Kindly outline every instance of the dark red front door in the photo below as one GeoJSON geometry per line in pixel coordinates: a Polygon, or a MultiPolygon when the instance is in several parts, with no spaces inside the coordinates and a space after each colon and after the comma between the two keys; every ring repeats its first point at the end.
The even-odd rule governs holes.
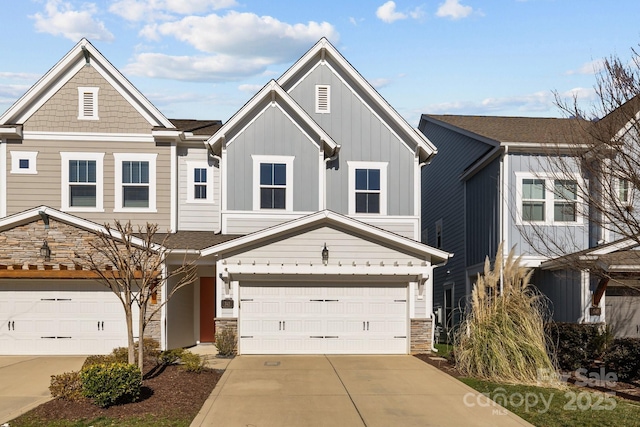
{"type": "Polygon", "coordinates": [[[216,300],[215,293],[215,277],[200,277],[200,342],[214,342],[215,332],[215,324],[214,324],[216,300]]]}

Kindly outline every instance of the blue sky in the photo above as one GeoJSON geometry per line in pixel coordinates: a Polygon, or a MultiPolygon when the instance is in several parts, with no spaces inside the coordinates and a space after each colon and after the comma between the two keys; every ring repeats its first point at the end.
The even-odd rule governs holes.
{"type": "Polygon", "coordinates": [[[65,54],[82,36],[87,38],[169,118],[228,119],[264,84],[280,75],[323,35],[329,39],[345,57],[413,126],[417,126],[420,113],[534,116],[561,116],[554,104],[553,90],[564,96],[578,95],[583,102],[592,102],[595,74],[602,58],[615,54],[626,60],[640,41],[640,1],[634,0],[607,2],[600,0],[377,0],[115,0],[89,1],[61,0],[3,1],[3,41],[0,45],[0,111],[4,111],[65,54]]]}

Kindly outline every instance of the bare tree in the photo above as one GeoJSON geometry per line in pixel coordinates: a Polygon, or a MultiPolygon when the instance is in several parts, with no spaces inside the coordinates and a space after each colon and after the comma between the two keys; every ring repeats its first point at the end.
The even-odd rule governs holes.
{"type": "Polygon", "coordinates": [[[135,349],[133,325],[134,306],[138,308],[138,367],[143,370],[144,350],[143,339],[146,328],[154,316],[170,299],[178,290],[192,283],[197,279],[196,260],[187,261],[186,256],[180,266],[170,271],[165,267],[169,253],[166,247],[168,235],[158,242],[158,225],[149,223],[144,227],[137,227],[136,233],[130,221],[124,224],[116,220],[113,227],[105,223],[105,231],[98,233],[96,238],[89,243],[90,250],[86,253],[75,253],[76,263],[96,274],[96,280],[109,289],[118,297],[124,309],[126,319],[128,343],[128,363],[135,364],[135,349]],[[157,293],[167,282],[173,285],[160,303],[156,298],[157,293]]]}

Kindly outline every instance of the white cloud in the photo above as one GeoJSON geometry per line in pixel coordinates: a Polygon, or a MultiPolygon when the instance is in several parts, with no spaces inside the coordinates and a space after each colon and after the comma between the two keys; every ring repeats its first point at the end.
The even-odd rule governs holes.
{"type": "Polygon", "coordinates": [[[411,18],[419,20],[420,19],[424,18],[426,14],[423,7],[421,6],[419,6],[409,13],[409,14],[411,18]]]}
{"type": "Polygon", "coordinates": [[[0,84],[0,102],[9,102],[13,103],[29,89],[31,85],[22,85],[4,84],[0,84]]]}
{"type": "Polygon", "coordinates": [[[262,72],[271,62],[262,58],[240,58],[222,54],[211,56],[173,56],[157,53],[142,53],[135,56],[135,62],[128,64],[124,69],[125,73],[153,78],[162,78],[186,81],[233,81],[262,72]]]}
{"type": "Polygon", "coordinates": [[[84,37],[94,40],[108,41],[112,41],[114,38],[113,34],[107,30],[103,22],[97,20],[93,17],[97,12],[97,8],[95,4],[91,3],[85,3],[81,11],[73,10],[71,3],[60,0],[48,0],[46,4],[44,13],[37,13],[30,17],[35,20],[35,27],[38,32],[48,33],[54,35],[60,35],[71,40],[76,41],[84,37]]]}
{"type": "Polygon", "coordinates": [[[238,89],[243,92],[247,92],[253,94],[257,93],[259,91],[263,88],[263,85],[255,84],[242,84],[238,86],[238,89]]]}
{"type": "Polygon", "coordinates": [[[460,4],[460,0],[445,0],[445,2],[440,5],[436,13],[437,17],[447,17],[455,20],[467,17],[473,12],[473,8],[470,6],[465,6],[460,4]]]}
{"type": "Polygon", "coordinates": [[[36,80],[41,77],[41,75],[33,73],[27,73],[7,72],[0,72],[0,79],[23,80],[36,80]]]}
{"type": "Polygon", "coordinates": [[[570,70],[565,73],[568,75],[573,75],[577,74],[586,75],[592,75],[597,73],[603,70],[605,62],[603,59],[597,59],[584,64],[579,68],[575,70],[570,70]]]}
{"type": "Polygon", "coordinates": [[[406,19],[408,17],[406,14],[396,11],[396,6],[395,2],[390,0],[385,3],[379,7],[376,11],[376,16],[384,22],[388,23],[392,23],[398,20],[406,19]]]}
{"type": "Polygon", "coordinates": [[[237,5],[236,0],[117,0],[109,7],[109,11],[120,16],[129,21],[144,21],[167,20],[176,15],[188,15],[229,8],[237,5]]]}
{"type": "Polygon", "coordinates": [[[374,88],[379,89],[389,85],[392,81],[391,79],[385,78],[375,78],[377,79],[373,79],[369,80],[369,82],[374,88]]]}

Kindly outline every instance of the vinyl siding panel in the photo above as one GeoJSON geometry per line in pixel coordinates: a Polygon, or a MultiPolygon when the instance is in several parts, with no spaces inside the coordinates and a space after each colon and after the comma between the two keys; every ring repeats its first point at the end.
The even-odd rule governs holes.
{"type": "Polygon", "coordinates": [[[489,164],[466,182],[465,194],[467,215],[466,220],[466,266],[472,266],[484,262],[487,256],[492,259],[495,255],[499,242],[500,228],[500,201],[499,197],[500,191],[500,158],[496,158],[489,164]]]}
{"type": "Polygon", "coordinates": [[[210,160],[206,148],[200,146],[196,147],[182,147],[178,149],[178,226],[179,230],[208,231],[218,231],[220,228],[220,173],[219,162],[210,160]],[[189,168],[188,163],[192,161],[203,162],[207,162],[213,167],[213,176],[207,178],[213,180],[213,197],[211,203],[188,202],[188,194],[189,178],[188,174],[193,173],[189,168]]]}
{"type": "Polygon", "coordinates": [[[325,242],[330,252],[330,262],[333,266],[339,261],[346,265],[354,263],[362,265],[368,261],[373,265],[378,265],[381,261],[388,265],[397,262],[401,265],[411,262],[415,265],[421,265],[421,259],[355,236],[344,231],[329,227],[321,227],[284,239],[262,245],[239,254],[226,257],[228,263],[233,264],[238,262],[247,263],[265,264],[269,262],[273,264],[284,263],[316,263],[321,264],[320,254],[325,242]]]}
{"type": "MultiPolygon", "coordinates": [[[[549,160],[546,156],[518,154],[510,154],[509,158],[510,182],[509,206],[511,211],[507,218],[511,223],[508,240],[509,246],[515,245],[519,254],[528,255],[539,255],[553,257],[582,250],[589,247],[589,223],[588,218],[584,218],[582,224],[568,225],[563,224],[555,225],[537,225],[537,230],[528,225],[520,225],[516,223],[518,200],[516,195],[518,184],[517,172],[523,172],[537,174],[548,172],[552,173],[550,180],[558,176],[554,173],[553,160],[549,160]],[[535,234],[543,235],[556,248],[547,249],[544,244],[535,234]],[[531,240],[535,242],[533,246],[531,240]]],[[[576,171],[580,170],[576,167],[576,171]]]]}
{"type": "MultiPolygon", "coordinates": [[[[459,302],[463,302],[466,291],[466,268],[465,223],[465,209],[472,210],[473,206],[465,206],[465,199],[465,182],[459,179],[467,167],[491,149],[489,145],[432,123],[423,122],[420,130],[438,147],[438,153],[430,164],[422,167],[422,228],[423,242],[436,247],[435,223],[441,219],[443,225],[442,238],[442,249],[455,255],[443,267],[434,269],[434,310],[444,305],[444,284],[452,284],[454,289],[454,301],[457,308],[459,302]]],[[[484,228],[467,230],[467,235],[485,232],[484,228]]],[[[480,198],[477,202],[482,204],[489,203],[490,199],[480,198]]]]}
{"type": "Polygon", "coordinates": [[[581,278],[581,273],[578,271],[562,270],[556,271],[546,271],[537,269],[532,279],[532,283],[549,298],[554,321],[561,322],[581,322],[583,315],[581,308],[582,295],[581,278]]]}
{"type": "Polygon", "coordinates": [[[319,147],[313,142],[277,107],[267,106],[244,130],[228,143],[227,152],[227,174],[228,180],[227,209],[232,210],[248,211],[253,209],[253,162],[252,155],[294,156],[293,171],[293,211],[317,211],[319,207],[319,147]]]}
{"type": "Polygon", "coordinates": [[[348,214],[348,161],[371,161],[388,162],[388,184],[387,215],[413,215],[414,169],[414,154],[380,118],[382,114],[373,103],[363,102],[365,94],[359,94],[353,89],[354,85],[345,74],[340,76],[334,70],[325,64],[321,64],[309,72],[295,87],[287,88],[288,92],[302,107],[341,147],[339,159],[329,164],[327,171],[327,208],[343,214],[348,214]],[[315,86],[319,84],[331,85],[331,112],[327,114],[315,113],[315,86]]]}
{"type": "Polygon", "coordinates": [[[126,133],[150,133],[152,126],[134,109],[130,103],[126,100],[91,66],[84,66],[74,76],[37,111],[24,123],[24,131],[67,132],[126,133]],[[79,95],[77,87],[98,87],[98,114],[99,120],[78,120],[79,95]]]}
{"type": "Polygon", "coordinates": [[[119,142],[110,143],[90,141],[49,141],[33,139],[26,139],[20,144],[13,144],[8,147],[6,170],[11,171],[11,151],[37,151],[37,175],[31,175],[7,173],[7,214],[9,215],[41,205],[46,205],[58,209],[62,209],[62,180],[61,173],[62,161],[59,152],[91,152],[104,153],[104,212],[72,212],[72,214],[101,224],[107,222],[112,223],[116,219],[123,221],[131,220],[134,224],[143,226],[148,222],[157,223],[163,232],[170,227],[170,146],[159,146],[152,142],[146,143],[137,142],[133,143],[119,142]],[[115,202],[115,165],[113,153],[158,153],[156,164],[156,213],[144,212],[114,212],[115,202]]]}

